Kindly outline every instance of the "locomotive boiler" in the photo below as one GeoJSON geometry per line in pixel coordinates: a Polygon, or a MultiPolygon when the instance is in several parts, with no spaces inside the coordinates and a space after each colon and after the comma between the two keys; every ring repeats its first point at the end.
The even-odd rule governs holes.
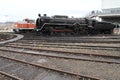
{"type": "Polygon", "coordinates": [[[44,16],[40,16],[39,14],[39,18],[36,21],[36,31],[39,33],[51,35],[58,33],[63,33],[67,34],[67,33],[75,35],[86,34],[90,34],[105,33],[111,33],[114,27],[115,27],[114,24],[107,22],[98,22],[97,20],[84,18],[70,18],[67,16],[56,15],[51,17],[47,16],[46,17],[46,13],[44,16]]]}

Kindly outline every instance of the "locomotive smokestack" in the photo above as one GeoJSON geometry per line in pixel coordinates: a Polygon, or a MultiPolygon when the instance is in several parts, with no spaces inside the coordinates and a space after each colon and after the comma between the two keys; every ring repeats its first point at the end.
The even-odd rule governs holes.
{"type": "Polygon", "coordinates": [[[41,14],[38,14],[39,17],[41,17],[41,14]]]}
{"type": "Polygon", "coordinates": [[[42,15],[46,17],[47,15],[48,14],[44,14],[42,15]]]}

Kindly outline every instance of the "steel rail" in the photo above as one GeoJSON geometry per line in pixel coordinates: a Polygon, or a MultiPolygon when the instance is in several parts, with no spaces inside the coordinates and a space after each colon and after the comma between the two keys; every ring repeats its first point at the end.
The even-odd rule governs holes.
{"type": "MultiPolygon", "coordinates": [[[[22,46],[31,46],[35,47],[33,46],[40,47],[48,47],[57,48],[61,48],[72,49],[70,48],[75,49],[89,49],[92,50],[90,49],[96,50],[103,50],[114,51],[112,50],[116,51],[120,51],[120,47],[104,46],[95,46],[81,45],[73,45],[59,44],[39,44],[41,45],[28,44],[24,43],[26,44],[19,44],[18,45],[22,46]],[[100,49],[98,49],[98,48],[99,48],[100,49]]],[[[16,45],[18,44],[10,43],[12,44],[9,45],[16,45]]]]}
{"type": "Polygon", "coordinates": [[[83,75],[75,73],[70,72],[57,69],[47,67],[40,65],[29,62],[28,62],[21,60],[8,57],[2,56],[0,56],[2,58],[3,58],[11,60],[22,63],[34,66],[36,67],[45,69],[57,72],[61,73],[75,76],[80,80],[82,79],[82,80],[86,79],[91,80],[101,80],[101,79],[94,77],[89,76],[87,75],[83,75]]]}
{"type": "Polygon", "coordinates": [[[10,46],[12,45],[6,45],[6,47],[18,48],[22,48],[23,49],[24,48],[25,49],[39,51],[43,51],[50,52],[63,53],[69,54],[82,55],[90,56],[97,57],[105,57],[109,58],[120,59],[120,56],[109,55],[105,54],[99,54],[89,53],[85,53],[71,52],[60,51],[54,50],[44,49],[40,49],[35,47],[33,48],[20,46],[16,45],[18,46],[12,46],[14,45],[10,46]]]}
{"type": "MultiPolygon", "coordinates": [[[[109,64],[120,64],[120,62],[115,62],[116,61],[96,60],[96,59],[76,58],[76,57],[56,56],[56,55],[48,55],[48,54],[36,54],[36,53],[19,52],[19,51],[13,51],[13,50],[5,50],[5,49],[0,49],[1,51],[8,51],[8,52],[19,53],[21,54],[37,55],[37,56],[40,55],[41,56],[53,57],[53,58],[74,59],[74,60],[90,61],[91,62],[109,63],[109,64]]],[[[30,50],[34,50],[34,49],[30,49],[30,48],[24,48],[24,49],[30,49],[30,50]]],[[[58,50],[57,53],[61,53],[61,51],[60,52],[58,50]]],[[[51,50],[50,52],[55,52],[51,50]]],[[[66,53],[66,52],[62,52],[62,53],[66,53]]],[[[89,54],[89,56],[93,56],[89,54]]],[[[44,50],[44,51],[47,51],[48,52],[47,50],[44,50]]],[[[13,48],[15,48],[14,46],[13,48]]],[[[96,57],[98,57],[98,55],[96,57]]],[[[117,55],[116,57],[118,57],[117,55]]],[[[43,50],[42,50],[43,51],[43,50]]],[[[69,54],[69,53],[68,54],[69,54]]],[[[70,53],[71,54],[71,53],[70,53]]],[[[88,56],[88,55],[87,56],[88,56]]],[[[93,55],[94,56],[94,55],[93,55]]]]}
{"type": "Polygon", "coordinates": [[[0,71],[0,74],[4,75],[13,79],[10,80],[14,79],[12,80],[24,80],[15,76],[2,71],[0,71]]]}

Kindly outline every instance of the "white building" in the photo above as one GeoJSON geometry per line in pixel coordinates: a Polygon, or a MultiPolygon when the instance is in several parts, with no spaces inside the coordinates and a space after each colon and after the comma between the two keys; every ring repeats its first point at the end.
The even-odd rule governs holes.
{"type": "Polygon", "coordinates": [[[116,8],[120,7],[120,0],[102,0],[102,9],[115,8],[116,8]]]}
{"type": "MultiPolygon", "coordinates": [[[[120,0],[102,0],[102,5],[101,6],[102,10],[102,14],[97,15],[100,17],[105,21],[107,21],[115,23],[119,23],[120,25],[120,0]]],[[[116,28],[113,30],[114,34],[120,34],[120,26],[118,27],[117,25],[116,28]]]]}
{"type": "Polygon", "coordinates": [[[102,0],[102,5],[101,6],[103,13],[120,13],[120,0],[102,0]]]}
{"type": "Polygon", "coordinates": [[[94,14],[92,15],[96,17],[102,18],[103,21],[106,21],[115,23],[119,23],[120,25],[120,0],[102,0],[101,9],[102,7],[102,12],[94,14]]]}

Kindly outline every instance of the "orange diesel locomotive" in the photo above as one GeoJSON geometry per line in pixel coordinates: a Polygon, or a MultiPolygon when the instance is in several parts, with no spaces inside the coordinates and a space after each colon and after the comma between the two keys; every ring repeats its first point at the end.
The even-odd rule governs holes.
{"type": "Polygon", "coordinates": [[[35,22],[34,20],[27,19],[23,19],[25,20],[17,22],[14,23],[14,27],[13,31],[17,33],[22,32],[33,31],[35,28],[36,27],[35,22]]]}

